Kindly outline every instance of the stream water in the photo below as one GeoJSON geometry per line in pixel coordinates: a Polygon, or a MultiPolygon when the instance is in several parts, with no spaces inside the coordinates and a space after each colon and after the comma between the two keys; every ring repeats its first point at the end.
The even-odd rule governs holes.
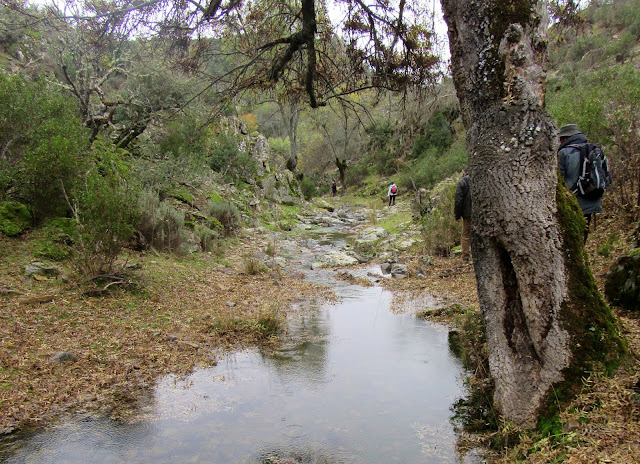
{"type": "MultiPolygon", "coordinates": [[[[473,462],[472,457],[461,458],[455,451],[456,436],[449,421],[451,404],[463,394],[463,368],[447,347],[447,330],[443,327],[417,318],[406,307],[394,308],[392,294],[378,286],[364,287],[336,280],[334,270],[306,270],[309,278],[332,286],[341,299],[339,303],[314,305],[303,301],[290,319],[287,339],[280,349],[268,353],[252,350],[226,354],[215,367],[198,370],[186,378],[166,377],[159,381],[136,423],[123,423],[104,418],[80,416],[69,419],[47,430],[0,443],[0,460],[9,463],[200,463],[232,464],[357,463],[450,463],[473,462]]],[[[326,247],[335,247],[343,239],[325,236],[297,255],[301,268],[310,269],[305,261],[326,247]]],[[[371,267],[350,273],[373,280],[379,270],[371,267]]]]}

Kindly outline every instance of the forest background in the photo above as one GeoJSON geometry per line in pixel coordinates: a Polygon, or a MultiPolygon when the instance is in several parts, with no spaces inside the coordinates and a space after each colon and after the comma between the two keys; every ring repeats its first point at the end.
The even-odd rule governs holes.
{"type": "MultiPolygon", "coordinates": [[[[0,188],[4,200],[17,200],[28,209],[29,226],[39,226],[52,218],[68,215],[69,210],[105,214],[84,222],[120,224],[109,232],[126,241],[132,229],[149,229],[147,240],[164,235],[153,230],[167,217],[181,215],[164,200],[171,196],[189,202],[186,184],[193,185],[203,168],[218,175],[216,182],[233,184],[241,190],[254,182],[256,168],[236,135],[225,128],[225,117],[234,116],[244,122],[244,132],[268,138],[270,163],[283,171],[287,167],[296,174],[305,199],[327,193],[332,179],[338,180],[342,188],[371,186],[367,194],[385,193],[383,183],[392,178],[404,192],[428,189],[466,166],[465,134],[451,80],[438,70],[427,76],[432,85],[399,93],[386,90],[393,83],[373,84],[371,75],[357,89],[343,82],[344,96],[337,92],[319,108],[308,108],[303,76],[292,71],[276,83],[248,75],[250,68],[234,69],[234,62],[256,48],[257,39],[247,31],[227,30],[218,38],[175,37],[179,28],[167,28],[158,37],[129,36],[140,25],[127,16],[99,16],[100,20],[77,20],[80,15],[6,2],[3,14],[1,105],[2,117],[0,188]],[[102,199],[94,197],[98,184],[107,182],[102,199]],[[91,208],[97,202],[105,202],[101,208],[91,208]],[[118,211],[126,217],[108,216],[118,211]]],[[[559,125],[575,121],[590,139],[606,146],[616,180],[609,199],[617,213],[634,216],[640,193],[636,147],[638,143],[638,81],[637,72],[638,14],[632,2],[594,2],[577,17],[552,26],[546,107],[559,125]]],[[[200,224],[198,231],[203,247],[225,227],[200,224]]],[[[166,243],[152,243],[158,249],[179,249],[179,241],[165,237],[166,243]]],[[[171,217],[176,229],[184,227],[180,217],[171,217]]],[[[331,51],[337,56],[343,51],[337,44],[331,51]]],[[[425,38],[433,47],[434,35],[425,38]]],[[[241,200],[234,207],[247,209],[241,200]]]]}
{"type": "MultiPolygon", "coordinates": [[[[198,251],[222,255],[240,227],[259,224],[286,230],[291,228],[301,202],[328,193],[332,180],[338,180],[341,195],[349,192],[375,200],[384,195],[389,181],[393,179],[404,193],[431,189],[445,179],[456,176],[467,163],[465,136],[453,85],[442,69],[416,79],[423,85],[399,92],[395,81],[375,82],[375,67],[361,54],[362,69],[325,93],[330,96],[314,106],[306,86],[304,68],[281,71],[276,80],[259,78],[274,70],[272,61],[256,51],[270,36],[256,36],[258,29],[231,21],[215,34],[192,38],[185,24],[150,23],[144,26],[150,33],[134,35],[144,17],[104,14],[107,6],[93,2],[88,10],[58,11],[5,0],[0,15],[0,68],[0,230],[5,236],[35,239],[35,257],[72,264],[81,281],[109,275],[100,285],[120,280],[124,265],[119,258],[124,247],[143,247],[182,255],[198,251]],[[268,140],[268,164],[279,174],[274,185],[263,182],[264,171],[250,151],[262,136],[268,140]]],[[[637,224],[640,199],[640,165],[638,158],[640,79],[637,72],[640,31],[640,7],[634,1],[596,2],[554,24],[550,31],[550,55],[546,107],[559,125],[576,122],[591,140],[605,145],[615,181],[605,200],[605,214],[619,218],[624,225],[637,224]]],[[[425,229],[426,254],[447,255],[458,242],[454,220],[423,210],[420,219],[425,229]]],[[[335,36],[327,37],[325,53],[340,69],[340,60],[353,61],[355,51],[335,36]]],[[[595,249],[602,256],[630,245],[623,229],[613,230],[595,249]]],[[[279,7],[286,16],[288,5],[267,3],[248,12],[247,20],[260,21],[269,7],[279,7]]],[[[416,40],[426,47],[433,37],[416,28],[416,40]]],[[[351,31],[363,26],[352,22],[351,31]]]]}

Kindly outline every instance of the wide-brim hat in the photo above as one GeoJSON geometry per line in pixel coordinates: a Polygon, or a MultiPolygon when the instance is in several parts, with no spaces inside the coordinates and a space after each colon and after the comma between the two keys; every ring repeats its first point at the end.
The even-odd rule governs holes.
{"type": "Polygon", "coordinates": [[[581,132],[577,124],[567,124],[561,127],[559,132],[558,137],[570,137],[577,134],[581,133],[581,132]]]}

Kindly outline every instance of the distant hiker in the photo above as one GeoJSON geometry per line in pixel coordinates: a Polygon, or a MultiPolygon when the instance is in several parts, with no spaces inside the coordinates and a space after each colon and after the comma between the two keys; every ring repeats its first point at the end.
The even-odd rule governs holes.
{"type": "Polygon", "coordinates": [[[388,191],[389,202],[388,206],[391,207],[389,206],[395,205],[396,196],[397,196],[398,189],[397,185],[393,182],[391,182],[388,191]]]}
{"type": "Polygon", "coordinates": [[[337,185],[335,179],[333,179],[331,185],[331,189],[332,197],[335,197],[337,193],[337,185]]]}
{"type": "Polygon", "coordinates": [[[462,258],[464,262],[469,262],[471,257],[470,241],[471,219],[471,197],[468,170],[466,166],[462,171],[462,176],[457,183],[454,202],[454,213],[456,221],[462,218],[462,229],[461,244],[462,258]]]}
{"type": "Polygon", "coordinates": [[[584,233],[584,242],[586,243],[590,225],[593,218],[594,230],[596,223],[595,214],[602,212],[602,203],[601,198],[604,190],[611,180],[606,159],[600,148],[594,144],[589,144],[587,138],[580,130],[576,124],[567,124],[562,126],[559,132],[560,145],[558,153],[558,166],[568,188],[573,191],[585,217],[587,223],[584,233]]]}

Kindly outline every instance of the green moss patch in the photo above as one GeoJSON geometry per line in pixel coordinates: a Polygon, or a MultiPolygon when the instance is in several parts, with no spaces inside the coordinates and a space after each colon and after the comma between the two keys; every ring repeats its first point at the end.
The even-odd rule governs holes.
{"type": "Polygon", "coordinates": [[[586,222],[574,196],[559,179],[556,198],[566,266],[569,295],[562,308],[561,315],[563,325],[572,336],[573,356],[570,367],[564,371],[565,381],[555,386],[547,407],[542,413],[538,426],[551,431],[555,429],[552,425],[559,408],[580,391],[582,384],[582,379],[591,372],[603,372],[610,375],[627,353],[627,346],[618,322],[599,292],[588,262],[588,257],[583,244],[583,234],[586,222]]]}
{"type": "Polygon", "coordinates": [[[9,201],[0,203],[0,232],[7,236],[12,237],[22,234],[30,226],[32,218],[30,213],[26,206],[18,202],[12,201],[9,201]]]}

